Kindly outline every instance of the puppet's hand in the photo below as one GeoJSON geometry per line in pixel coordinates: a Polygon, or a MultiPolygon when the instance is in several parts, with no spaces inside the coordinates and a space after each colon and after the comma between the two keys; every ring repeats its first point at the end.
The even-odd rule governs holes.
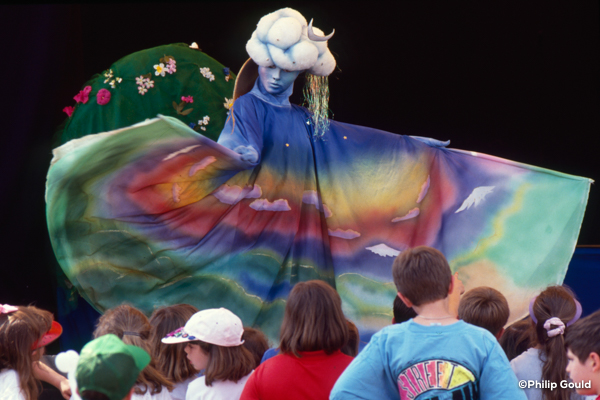
{"type": "Polygon", "coordinates": [[[241,159],[248,162],[252,163],[256,163],[258,160],[259,156],[257,151],[251,146],[238,146],[233,150],[237,153],[241,155],[241,159]]]}
{"type": "Polygon", "coordinates": [[[430,146],[435,147],[446,147],[450,144],[450,140],[445,141],[441,141],[436,139],[429,138],[417,136],[409,136],[412,138],[420,141],[430,146]]]}

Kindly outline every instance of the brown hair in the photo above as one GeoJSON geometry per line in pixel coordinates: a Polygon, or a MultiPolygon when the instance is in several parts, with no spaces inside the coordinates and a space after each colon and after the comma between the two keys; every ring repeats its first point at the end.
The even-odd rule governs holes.
{"type": "Polygon", "coordinates": [[[341,352],[349,356],[354,357],[358,354],[359,348],[359,332],[357,327],[352,321],[347,319],[346,321],[348,326],[349,336],[348,340],[345,345],[341,348],[341,352]]]}
{"type": "Polygon", "coordinates": [[[53,317],[51,313],[33,306],[19,306],[17,311],[7,314],[0,314],[0,370],[7,368],[15,371],[19,377],[21,390],[27,400],[34,400],[38,398],[39,392],[39,382],[33,377],[33,362],[37,361],[33,354],[32,346],[38,340],[51,328],[53,317]]]}
{"type": "Polygon", "coordinates": [[[482,286],[470,290],[463,295],[460,301],[458,311],[458,317],[468,323],[484,328],[496,336],[500,333],[502,329],[508,320],[510,311],[508,303],[504,295],[496,289],[490,287],[482,286]]]}
{"type": "MultiPolygon", "coordinates": [[[[545,289],[535,300],[532,309],[537,322],[535,328],[537,342],[542,348],[542,353],[546,356],[540,358],[543,363],[542,372],[542,379],[551,382],[559,382],[567,379],[566,367],[567,361],[564,338],[563,333],[553,337],[548,337],[548,332],[544,327],[545,322],[549,319],[554,317],[559,318],[565,325],[576,315],[576,305],[572,293],[567,289],[561,286],[552,286],[545,289]]],[[[550,400],[568,400],[573,391],[567,388],[562,388],[558,387],[553,390],[546,388],[542,388],[542,393],[543,399],[550,400]]],[[[554,325],[551,325],[550,330],[558,327],[554,325]]],[[[566,332],[571,328],[566,328],[566,332]]]]}
{"type": "MultiPolygon", "coordinates": [[[[128,305],[121,305],[114,308],[107,310],[100,318],[97,326],[93,334],[95,338],[111,333],[116,335],[126,344],[138,346],[150,354],[153,354],[149,342],[151,327],[147,317],[140,310],[128,305]]],[[[161,373],[157,370],[155,361],[153,358],[149,365],[145,367],[136,381],[136,385],[140,385],[144,388],[135,387],[135,393],[140,394],[144,394],[150,389],[152,394],[156,394],[161,392],[163,387],[170,391],[173,389],[173,384],[161,373]]]]}
{"type": "Polygon", "coordinates": [[[328,354],[341,349],[348,340],[349,334],[346,320],[341,307],[341,300],[339,294],[325,282],[317,280],[297,283],[290,293],[285,309],[280,336],[280,348],[282,353],[294,355],[300,357],[299,352],[323,350],[328,354]]]}
{"type": "Polygon", "coordinates": [[[263,332],[257,329],[250,327],[244,327],[244,332],[242,338],[244,341],[243,345],[253,356],[255,362],[253,369],[259,366],[262,360],[263,355],[269,348],[269,346],[267,338],[263,332]]]}
{"type": "Polygon", "coordinates": [[[447,297],[452,279],[452,275],[448,262],[442,253],[434,248],[423,246],[413,248],[403,251],[395,258],[392,268],[394,282],[398,291],[416,306],[436,301],[447,297]]]}
{"type": "Polygon", "coordinates": [[[197,372],[189,361],[185,356],[185,343],[167,344],[162,343],[161,339],[171,332],[183,326],[198,310],[194,306],[186,304],[179,304],[171,306],[160,308],[154,311],[149,321],[151,327],[150,342],[150,346],[152,350],[152,355],[156,362],[156,368],[168,379],[175,383],[183,382],[197,374],[197,372]]]}
{"type": "Polygon", "coordinates": [[[509,361],[521,354],[531,347],[533,342],[532,335],[532,321],[530,317],[527,317],[508,326],[502,335],[499,340],[500,345],[503,349],[509,361]]]}
{"type": "Polygon", "coordinates": [[[188,344],[198,344],[203,352],[209,355],[209,359],[205,371],[205,382],[207,386],[211,386],[214,381],[230,381],[237,382],[251,372],[254,368],[255,360],[253,355],[243,345],[228,347],[215,345],[201,341],[195,341],[188,344]]]}
{"type": "Polygon", "coordinates": [[[600,309],[577,322],[571,327],[570,327],[565,339],[566,347],[578,358],[581,363],[584,363],[592,352],[600,355],[600,309]]]}

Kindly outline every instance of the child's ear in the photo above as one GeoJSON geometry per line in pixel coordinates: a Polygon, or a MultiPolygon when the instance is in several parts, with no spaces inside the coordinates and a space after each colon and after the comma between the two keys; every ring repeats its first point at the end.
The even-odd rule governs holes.
{"type": "Polygon", "coordinates": [[[413,303],[402,294],[399,292],[398,291],[398,296],[407,307],[411,308],[413,307],[413,303]]]}
{"type": "Polygon", "coordinates": [[[593,372],[597,372],[600,371],[600,355],[597,354],[599,353],[591,352],[588,358],[590,360],[592,369],[593,372]]]}

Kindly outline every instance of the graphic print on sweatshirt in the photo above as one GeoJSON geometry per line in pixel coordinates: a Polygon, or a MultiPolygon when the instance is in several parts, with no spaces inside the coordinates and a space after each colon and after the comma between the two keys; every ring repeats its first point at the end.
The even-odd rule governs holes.
{"type": "Polygon", "coordinates": [[[425,400],[429,399],[434,400],[450,399],[455,400],[474,400],[479,399],[478,384],[474,374],[466,367],[458,363],[452,361],[439,359],[433,359],[419,362],[408,367],[400,373],[397,380],[400,397],[403,400],[425,400]]]}

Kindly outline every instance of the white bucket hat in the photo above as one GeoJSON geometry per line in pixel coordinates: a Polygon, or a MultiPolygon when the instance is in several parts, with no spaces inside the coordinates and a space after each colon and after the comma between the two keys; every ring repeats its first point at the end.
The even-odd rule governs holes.
{"type": "Polygon", "coordinates": [[[184,326],[166,335],[161,341],[166,344],[171,344],[188,342],[193,341],[201,341],[212,344],[225,347],[232,347],[241,345],[245,342],[241,339],[244,332],[242,320],[230,311],[224,308],[218,309],[209,309],[197,312],[190,318],[184,326]]]}

